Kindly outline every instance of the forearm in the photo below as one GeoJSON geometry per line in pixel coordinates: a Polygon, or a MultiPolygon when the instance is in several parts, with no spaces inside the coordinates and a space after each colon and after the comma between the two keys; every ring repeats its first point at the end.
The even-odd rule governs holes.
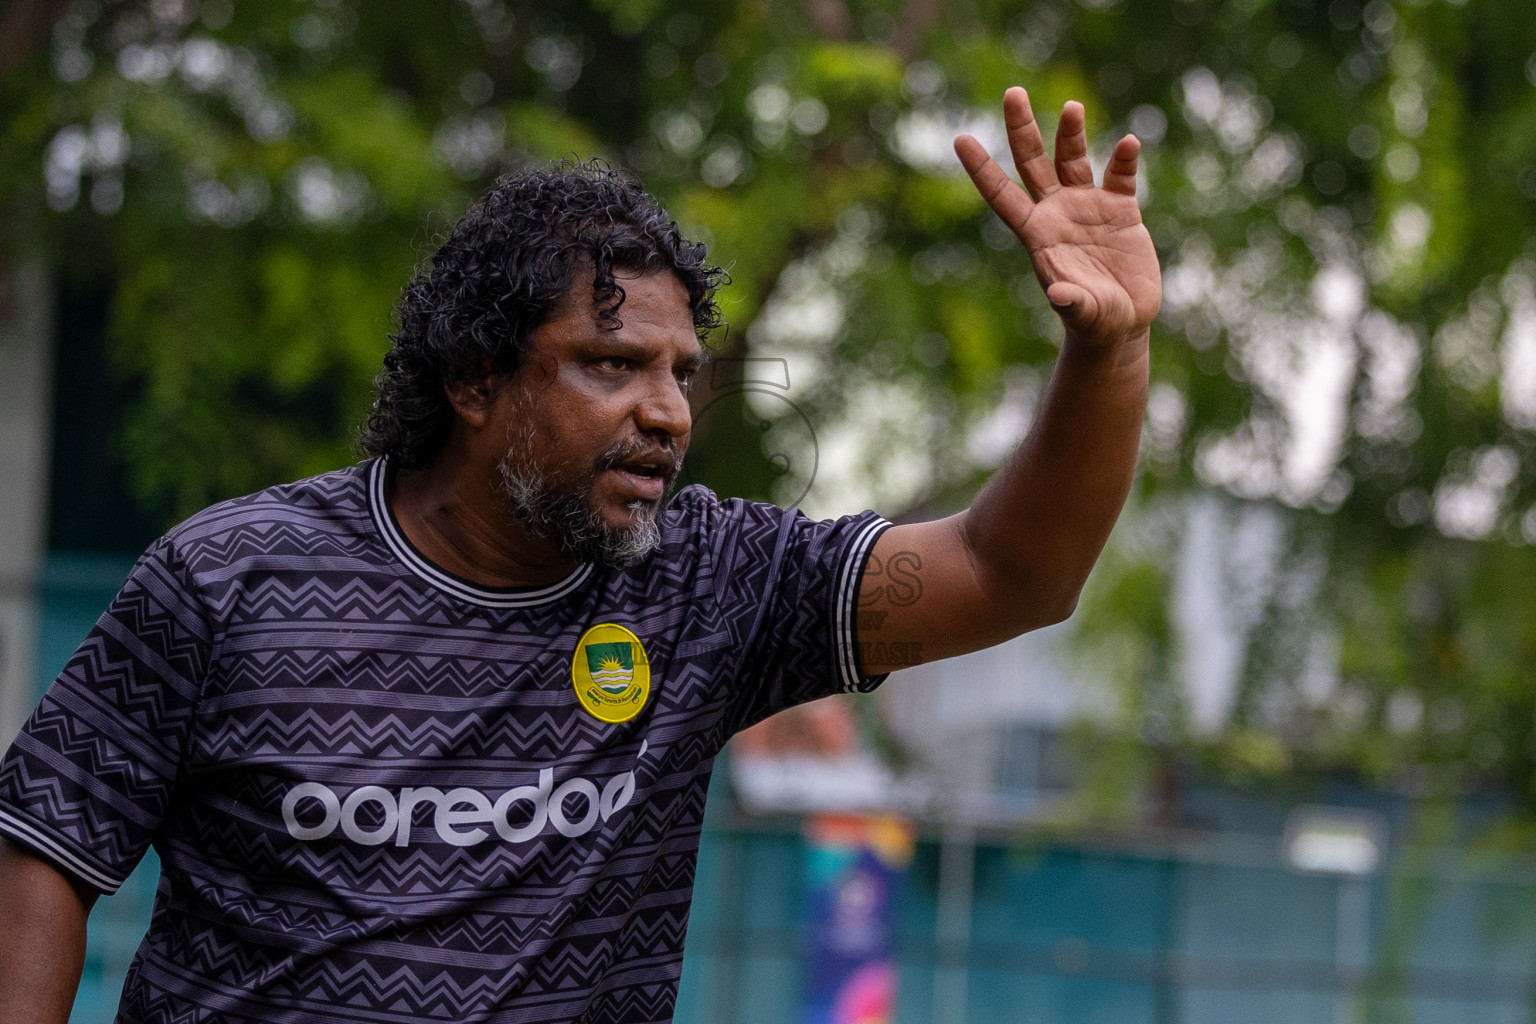
{"type": "Polygon", "coordinates": [[[1069,338],[1063,348],[1031,429],[1007,464],[992,478],[964,517],[963,532],[978,580],[994,598],[994,607],[1014,609],[1023,621],[1011,625],[1028,629],[1068,616],[1123,506],[1133,480],[1148,386],[1149,357],[1147,332],[1136,337],[1110,346],[1069,338]]]}
{"type": "Polygon", "coordinates": [[[95,895],[77,891],[68,879],[46,863],[0,839],[0,1024],[64,1024],[68,1021],[84,963],[86,920],[95,895]]]}

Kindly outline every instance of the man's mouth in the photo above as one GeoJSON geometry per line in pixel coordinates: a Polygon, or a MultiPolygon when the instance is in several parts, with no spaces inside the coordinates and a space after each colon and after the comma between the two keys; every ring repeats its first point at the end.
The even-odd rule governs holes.
{"type": "Polygon", "coordinates": [[[633,455],[611,464],[608,468],[619,480],[622,486],[640,500],[659,501],[664,495],[668,486],[677,473],[677,461],[674,455],[664,450],[640,455],[633,455]]]}
{"type": "Polygon", "coordinates": [[[618,478],[623,488],[638,499],[651,502],[659,501],[665,493],[667,483],[658,475],[647,475],[622,467],[616,467],[611,471],[618,478]]]}

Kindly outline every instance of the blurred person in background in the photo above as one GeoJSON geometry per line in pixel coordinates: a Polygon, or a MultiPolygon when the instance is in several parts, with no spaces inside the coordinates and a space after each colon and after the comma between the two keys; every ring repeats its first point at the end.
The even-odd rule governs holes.
{"type": "Polygon", "coordinates": [[[955,147],[979,192],[1024,245],[1067,337],[1031,432],[966,513],[897,527],[870,512],[826,522],[689,487],[666,503],[689,442],[688,382],[706,356],[700,338],[720,321],[713,295],[722,275],[634,182],[590,164],[506,179],[466,215],[407,289],[357,466],[213,506],[151,546],[0,764],[0,1023],[66,1021],[81,970],[87,914],[98,894],[113,892],[152,843],[164,865],[152,924],[129,973],[118,1019],[656,1021],[671,1019],[712,760],[732,734],[780,710],[837,692],[873,690],[893,668],[977,650],[1068,616],[1122,506],[1132,479],[1148,379],[1148,328],[1160,304],[1160,269],[1135,198],[1138,142],[1122,139],[1095,186],[1080,104],[1066,105],[1050,155],[1021,88],[1004,96],[1005,125],[1022,189],[967,135],[955,147]],[[917,600],[890,601],[877,571],[900,552],[919,570],[917,600]]]}

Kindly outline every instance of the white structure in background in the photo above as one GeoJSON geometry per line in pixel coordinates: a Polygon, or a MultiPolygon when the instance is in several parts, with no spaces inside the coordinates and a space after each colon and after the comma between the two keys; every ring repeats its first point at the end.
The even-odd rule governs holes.
{"type": "Polygon", "coordinates": [[[1017,733],[1037,738],[1063,731],[1082,716],[1112,710],[1116,701],[1104,683],[1072,670],[1070,654],[1064,649],[1067,626],[1057,626],[1031,633],[984,651],[895,672],[882,689],[884,718],[898,742],[932,773],[937,815],[977,825],[1012,823],[1043,809],[1032,805],[1029,796],[1004,796],[1005,747],[1017,733]]]}
{"type": "MultiPolygon", "coordinates": [[[[907,785],[901,795],[928,800],[917,812],[978,827],[1014,824],[1047,814],[1065,779],[1052,777],[1050,748],[1070,725],[1085,718],[1109,719],[1120,713],[1124,697],[1071,649],[1070,622],[1032,633],[984,651],[895,673],[878,696],[889,729],[927,777],[925,786],[907,785]]],[[[1252,632],[1273,600],[1306,600],[1316,582],[1310,561],[1286,552],[1284,517],[1269,503],[1240,502],[1205,494],[1184,505],[1170,612],[1177,643],[1176,670],[1190,729],[1207,736],[1221,732],[1235,707],[1252,632]]],[[[1336,650],[1321,633],[1299,666],[1295,697],[1312,707],[1327,701],[1337,688],[1336,650]]]]}
{"type": "Polygon", "coordinates": [[[52,289],[40,263],[0,269],[0,345],[0,479],[5,483],[0,488],[0,749],[8,746],[29,708],[33,693],[39,623],[37,589],[46,541],[51,389],[52,289]]]}

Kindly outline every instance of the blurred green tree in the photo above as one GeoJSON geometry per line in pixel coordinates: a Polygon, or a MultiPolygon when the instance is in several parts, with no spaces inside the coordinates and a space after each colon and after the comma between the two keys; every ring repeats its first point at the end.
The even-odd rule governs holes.
{"type": "MultiPolygon", "coordinates": [[[[347,461],[399,288],[433,239],[498,172],[532,162],[597,155],[634,170],[732,271],[718,355],[784,359],[815,434],[815,512],[855,503],[941,511],[961,504],[1023,429],[1060,335],[1016,243],[984,209],[948,149],[960,128],[999,148],[998,100],[1005,85],[1025,83],[1042,113],[1083,98],[1100,154],[1128,129],[1146,143],[1144,207],[1167,270],[1137,510],[1099,571],[1080,617],[1084,649],[1125,686],[1124,716],[1094,727],[1134,746],[1195,755],[1260,778],[1338,767],[1435,795],[1494,785],[1536,807],[1536,492],[1536,26],[1525,0],[1155,0],[1041,0],[1024,7],[974,0],[455,2],[16,0],[0,32],[0,252],[100,271],[111,284],[111,357],[135,389],[122,437],[138,499],[166,522],[219,498],[347,461]]],[[[794,498],[782,461],[709,428],[693,453],[694,475],[758,497],[794,498]]]]}

